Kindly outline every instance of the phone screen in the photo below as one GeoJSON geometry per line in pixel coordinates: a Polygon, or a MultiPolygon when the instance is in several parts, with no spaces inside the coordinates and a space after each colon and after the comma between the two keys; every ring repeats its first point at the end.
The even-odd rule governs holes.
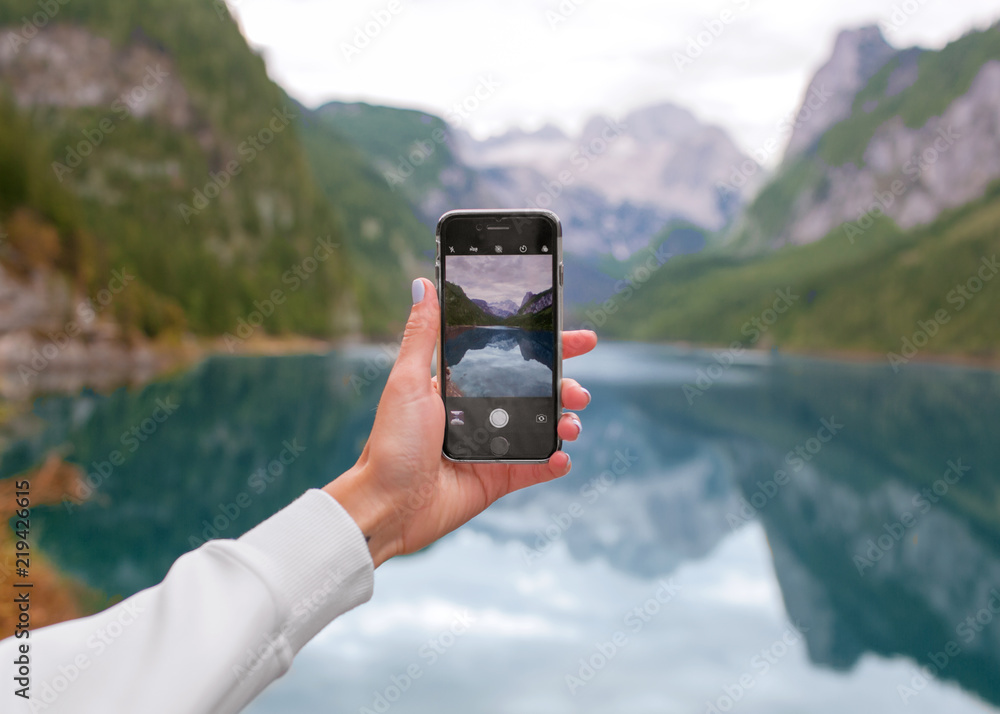
{"type": "Polygon", "coordinates": [[[545,460],[559,447],[556,430],[561,353],[559,338],[561,306],[559,221],[551,214],[490,214],[450,214],[443,218],[439,230],[439,284],[442,305],[441,382],[446,411],[445,455],[458,460],[545,460]]]}

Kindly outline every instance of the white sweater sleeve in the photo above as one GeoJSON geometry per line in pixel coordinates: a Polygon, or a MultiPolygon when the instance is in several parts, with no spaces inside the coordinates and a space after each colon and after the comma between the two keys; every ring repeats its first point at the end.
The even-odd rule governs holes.
{"type": "Polygon", "coordinates": [[[240,711],[271,682],[286,672],[295,654],[330,621],[372,597],[373,565],[364,537],[347,512],[324,491],[312,490],[237,540],[214,540],[177,559],[163,581],[96,615],[31,631],[28,639],[7,638],[0,643],[0,711],[9,714],[37,711],[166,714],[227,713],[240,711]],[[30,645],[30,701],[15,694],[20,644],[30,645]]]}

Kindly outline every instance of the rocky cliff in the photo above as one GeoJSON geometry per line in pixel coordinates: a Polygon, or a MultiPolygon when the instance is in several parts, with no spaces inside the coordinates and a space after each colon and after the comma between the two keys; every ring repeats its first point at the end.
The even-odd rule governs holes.
{"type": "Polygon", "coordinates": [[[812,243],[836,231],[851,244],[862,237],[875,222],[887,216],[904,230],[929,223],[945,211],[979,199],[1000,174],[1000,30],[995,26],[983,32],[972,32],[939,51],[891,50],[875,27],[840,34],[831,59],[816,73],[798,116],[806,117],[793,134],[780,169],[721,241],[746,254],[790,244],[812,243]]]}
{"type": "Polygon", "coordinates": [[[910,128],[898,117],[880,126],[868,143],[860,166],[850,163],[829,168],[825,181],[813,191],[801,196],[793,207],[785,234],[789,242],[800,244],[816,241],[843,224],[843,234],[852,242],[869,228],[874,220],[886,214],[902,228],[910,228],[933,221],[944,210],[964,205],[983,195],[989,185],[1000,177],[1000,61],[993,60],[982,67],[968,91],[953,102],[941,116],[933,117],[920,127],[910,128]]]}
{"type": "Polygon", "coordinates": [[[811,148],[827,129],[851,115],[854,98],[857,94],[896,52],[885,40],[877,26],[870,26],[854,30],[844,30],[837,36],[831,56],[825,64],[816,72],[805,93],[799,115],[808,118],[795,126],[785,152],[785,159],[793,157],[811,148]]]}

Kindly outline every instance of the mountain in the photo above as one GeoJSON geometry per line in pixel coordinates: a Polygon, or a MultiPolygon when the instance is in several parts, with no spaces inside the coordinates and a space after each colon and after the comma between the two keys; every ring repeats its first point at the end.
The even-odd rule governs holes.
{"type": "MultiPolygon", "coordinates": [[[[850,112],[836,110],[849,98],[854,82],[829,83],[839,88],[822,113],[805,123],[808,131],[794,135],[790,150],[772,182],[765,187],[720,242],[746,254],[790,244],[801,245],[819,240],[838,227],[851,244],[884,214],[905,230],[930,223],[945,210],[979,199],[993,181],[1000,179],[1000,133],[995,120],[1000,107],[1000,31],[995,27],[983,32],[971,32],[939,51],[906,50],[894,53],[851,98],[850,112]],[[841,120],[826,129],[832,116],[841,120]]],[[[867,66],[870,71],[885,55],[873,27],[852,34],[841,34],[833,60],[819,72],[825,74],[838,65],[867,66]],[[868,53],[844,51],[844,47],[869,47],[868,53]]],[[[799,115],[806,116],[808,98],[799,115]]]]}
{"type": "Polygon", "coordinates": [[[498,301],[490,304],[490,306],[493,313],[498,315],[509,316],[515,314],[520,307],[512,300],[507,299],[507,300],[498,301]]]}
{"type": "MultiPolygon", "coordinates": [[[[446,280],[444,286],[444,304],[449,326],[508,326],[540,331],[551,330],[553,326],[553,290],[549,289],[536,295],[529,293],[521,307],[514,313],[503,315],[495,313],[491,305],[483,300],[470,298],[461,287],[446,280]]],[[[514,304],[507,299],[504,303],[514,304]]]]}
{"type": "Polygon", "coordinates": [[[553,209],[566,220],[567,250],[585,254],[612,252],[623,258],[641,248],[672,219],[683,219],[713,230],[724,227],[757,185],[757,177],[735,191],[720,191],[719,187],[747,157],[721,128],[702,124],[692,113],[676,105],[667,104],[637,109],[618,121],[601,115],[590,119],[579,134],[572,137],[549,125],[531,133],[516,129],[480,142],[460,133],[456,144],[461,160],[481,172],[483,183],[506,206],[535,206],[553,209]]]}
{"type": "Polygon", "coordinates": [[[550,288],[537,294],[528,292],[516,314],[506,319],[503,323],[508,326],[514,326],[536,331],[552,330],[554,323],[554,311],[553,307],[554,295],[554,289],[550,288]]]}
{"type": "Polygon", "coordinates": [[[551,125],[531,133],[518,128],[481,142],[428,113],[365,104],[332,102],[316,110],[333,127],[361,148],[390,188],[407,198],[426,226],[433,227],[441,213],[452,208],[549,207],[565,219],[566,252],[592,257],[613,251],[623,257],[644,246],[671,220],[680,217],[716,230],[726,224],[755,186],[752,182],[735,192],[717,188],[746,158],[721,128],[703,125],[690,112],[670,104],[633,111],[620,122],[607,117],[593,117],[577,136],[570,137],[551,125]]]}
{"type": "Polygon", "coordinates": [[[794,127],[785,152],[785,160],[811,149],[826,130],[841,121],[850,117],[854,100],[857,94],[888,61],[896,52],[885,40],[877,26],[869,26],[854,30],[844,30],[838,34],[830,59],[817,71],[806,90],[801,108],[797,115],[800,119],[794,127]]]}
{"type": "MultiPolygon", "coordinates": [[[[605,315],[602,330],[608,336],[637,339],[689,341],[746,348],[781,346],[805,351],[848,350],[912,357],[913,339],[921,343],[921,354],[958,354],[996,357],[1000,338],[1000,325],[993,319],[994,301],[968,288],[969,283],[983,291],[990,283],[979,283],[979,271],[991,281],[1000,247],[994,227],[1000,219],[1000,184],[975,203],[944,213],[932,224],[904,232],[889,221],[874,225],[862,240],[852,247],[838,230],[818,242],[745,258],[717,250],[672,260],[627,301],[617,299],[620,309],[605,315]],[[773,314],[776,300],[782,313],[773,314]]],[[[599,306],[584,312],[593,321],[599,306]]]]}
{"type": "Polygon", "coordinates": [[[509,317],[517,312],[518,307],[512,300],[505,300],[488,304],[485,300],[473,299],[472,302],[481,308],[485,312],[496,317],[501,319],[509,317]]]}
{"type": "MultiPolygon", "coordinates": [[[[802,350],[857,350],[891,355],[897,368],[915,354],[961,354],[995,358],[1000,340],[990,298],[979,295],[994,277],[998,248],[994,227],[1000,216],[1000,34],[996,26],[984,32],[972,32],[939,51],[902,50],[892,57],[855,96],[851,115],[830,127],[806,150],[789,157],[731,230],[706,237],[711,247],[697,255],[675,257],[642,284],[617,294],[614,314],[595,304],[577,314],[617,337],[688,341],[746,347],[787,347],[802,350]]],[[[651,249],[672,237],[668,230],[651,243],[651,249]]]]}
{"type": "Polygon", "coordinates": [[[304,148],[316,182],[336,212],[354,274],[353,282],[361,323],[369,334],[393,335],[401,329],[403,316],[398,308],[406,303],[412,279],[433,272],[433,234],[414,213],[406,198],[391,188],[370,162],[363,151],[339,132],[323,111],[312,111],[298,105],[299,117],[298,125],[304,148]]]}
{"type": "Polygon", "coordinates": [[[528,292],[525,296],[520,307],[517,311],[517,315],[528,314],[534,314],[552,305],[554,296],[553,289],[550,288],[538,294],[528,292]]]}
{"type": "Polygon", "coordinates": [[[421,111],[369,105],[365,103],[330,102],[316,109],[315,115],[358,147],[389,189],[407,200],[421,221],[429,228],[434,228],[440,215],[449,210],[460,208],[478,208],[497,205],[475,171],[466,166],[455,156],[453,131],[443,119],[421,111]]]}
{"type": "Polygon", "coordinates": [[[448,319],[448,326],[487,326],[500,324],[500,319],[484,310],[480,301],[474,301],[467,296],[463,288],[449,281],[444,281],[443,289],[444,295],[444,309],[448,319]]]}
{"type": "Polygon", "coordinates": [[[97,301],[113,285],[115,270],[131,276],[127,299],[109,300],[106,311],[127,334],[154,336],[188,331],[203,335],[230,334],[235,341],[257,332],[339,335],[361,328],[354,296],[357,286],[338,217],[315,182],[301,142],[295,106],[268,77],[262,59],[250,50],[235,23],[198,0],[135,0],[58,4],[58,20],[25,33],[25,17],[37,16],[40,6],[27,0],[4,0],[0,5],[0,87],[6,114],[22,117],[4,125],[12,146],[24,141],[0,187],[0,224],[24,234],[5,245],[3,284],[48,284],[43,311],[64,326],[81,298],[97,301]],[[58,246],[46,252],[25,247],[42,241],[58,246]]]}

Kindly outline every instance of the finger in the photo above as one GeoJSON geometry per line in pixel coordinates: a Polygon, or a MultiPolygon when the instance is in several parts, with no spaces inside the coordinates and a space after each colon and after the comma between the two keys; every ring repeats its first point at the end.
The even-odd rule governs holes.
{"type": "Polygon", "coordinates": [[[569,473],[571,469],[571,461],[569,455],[562,451],[556,451],[545,464],[511,466],[508,493],[559,478],[569,473]]]}
{"type": "Polygon", "coordinates": [[[575,441],[582,432],[582,423],[580,419],[576,414],[570,413],[566,413],[559,419],[557,430],[561,439],[568,441],[575,441]]]}
{"type": "Polygon", "coordinates": [[[426,389],[428,384],[427,380],[438,338],[439,328],[439,307],[435,289],[429,280],[418,278],[412,285],[413,306],[405,328],[399,354],[389,379],[404,382],[408,387],[426,389]]]}
{"type": "Polygon", "coordinates": [[[577,331],[570,331],[562,333],[563,355],[563,359],[568,359],[588,353],[595,348],[598,338],[595,332],[588,330],[579,330],[577,331]]]}
{"type": "Polygon", "coordinates": [[[561,395],[562,405],[566,408],[574,410],[583,410],[591,403],[591,396],[590,392],[581,386],[576,380],[569,378],[564,378],[562,382],[561,395]]]}

